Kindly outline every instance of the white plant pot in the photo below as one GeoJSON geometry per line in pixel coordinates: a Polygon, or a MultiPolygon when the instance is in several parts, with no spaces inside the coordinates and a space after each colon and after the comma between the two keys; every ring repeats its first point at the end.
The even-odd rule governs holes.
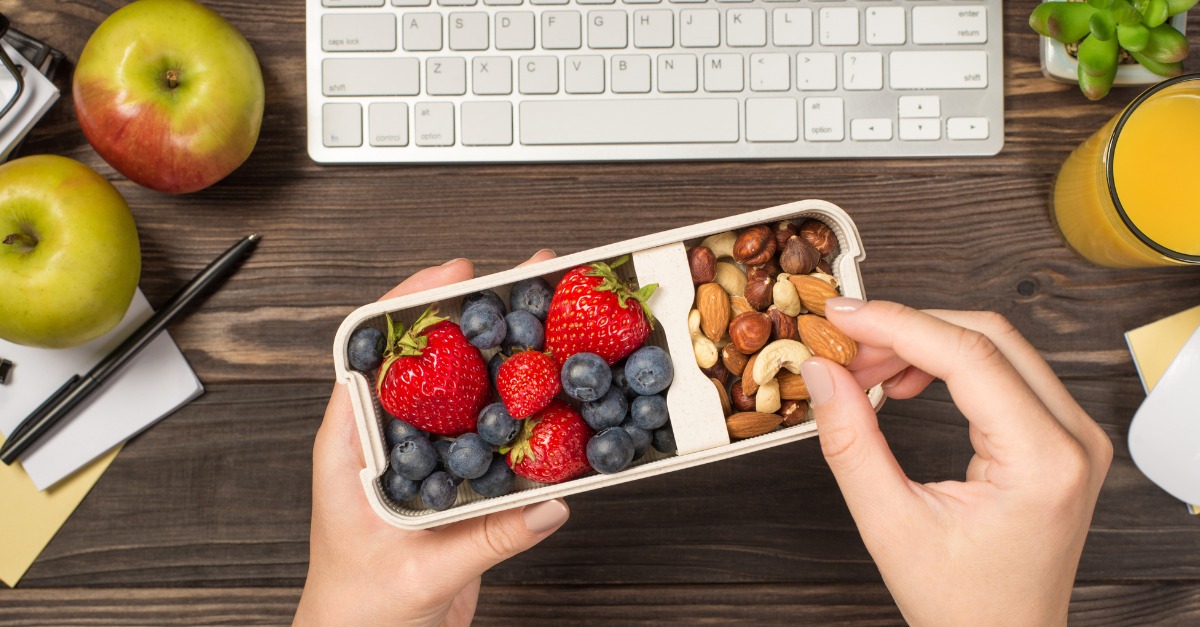
{"type": "MultiPolygon", "coordinates": [[[[1045,77],[1064,83],[1078,83],[1078,60],[1068,53],[1064,44],[1048,37],[1041,37],[1040,53],[1042,70],[1045,77]]],[[[1119,86],[1155,84],[1167,78],[1151,72],[1139,64],[1124,64],[1119,66],[1113,84],[1119,86]]],[[[1169,22],[1176,30],[1186,34],[1187,11],[1170,18],[1169,22]]]]}

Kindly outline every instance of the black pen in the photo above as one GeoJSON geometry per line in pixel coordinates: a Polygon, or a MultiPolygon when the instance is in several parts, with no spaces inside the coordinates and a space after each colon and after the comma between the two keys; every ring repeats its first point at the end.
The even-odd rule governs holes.
{"type": "Polygon", "coordinates": [[[236,244],[211,263],[173,296],[163,308],[156,313],[85,375],[73,377],[50,399],[23,420],[0,449],[0,462],[10,464],[112,375],[117,372],[182,312],[185,307],[210,286],[231,274],[238,266],[241,260],[253,250],[260,239],[259,234],[252,234],[236,244]]]}

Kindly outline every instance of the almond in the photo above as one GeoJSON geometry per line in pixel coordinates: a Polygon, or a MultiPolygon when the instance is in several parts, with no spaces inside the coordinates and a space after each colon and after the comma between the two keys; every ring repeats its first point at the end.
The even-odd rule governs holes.
{"type": "Polygon", "coordinates": [[[776,379],[779,383],[780,393],[781,398],[787,400],[805,400],[810,398],[810,394],[807,388],[803,378],[800,374],[794,374],[785,370],[781,370],[777,375],[776,379]]]}
{"type": "Polygon", "coordinates": [[[721,339],[727,332],[731,316],[731,307],[728,295],[722,287],[715,283],[706,283],[699,286],[696,293],[696,307],[701,317],[701,330],[707,338],[715,342],[721,339]]]}
{"type": "MultiPolygon", "coordinates": [[[[746,395],[753,396],[757,391],[759,384],[755,382],[752,376],[743,376],[742,382],[743,391],[746,395]]],[[[753,372],[754,366],[758,353],[754,353],[749,358],[743,370],[743,375],[753,372]]]]}
{"type": "Polygon", "coordinates": [[[770,432],[783,421],[783,417],[773,413],[751,412],[747,411],[733,414],[726,419],[726,423],[729,436],[733,439],[743,439],[757,436],[770,432]]]}
{"type": "Polygon", "coordinates": [[[802,306],[810,312],[823,316],[825,315],[825,302],[830,298],[839,296],[837,290],[828,283],[818,278],[806,275],[792,275],[787,278],[796,288],[802,306]]]}
{"type": "Polygon", "coordinates": [[[721,351],[721,360],[727,371],[734,376],[741,376],[749,360],[748,356],[740,352],[731,344],[727,344],[721,351]]]}
{"type": "Polygon", "coordinates": [[[847,367],[854,359],[857,353],[857,344],[826,319],[820,316],[808,314],[799,316],[797,320],[801,340],[815,355],[827,358],[847,367]]]}
{"type": "Polygon", "coordinates": [[[710,378],[718,393],[723,411],[723,415],[728,416],[732,413],[730,398],[723,384],[718,380],[714,378],[710,378]]]}

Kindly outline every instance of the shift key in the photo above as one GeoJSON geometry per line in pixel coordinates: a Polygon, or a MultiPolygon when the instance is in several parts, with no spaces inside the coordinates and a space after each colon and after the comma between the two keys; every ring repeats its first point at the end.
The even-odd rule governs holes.
{"type": "Polygon", "coordinates": [[[889,56],[890,76],[890,86],[894,89],[982,89],[988,87],[988,56],[986,51],[901,51],[891,52],[889,56]]]}

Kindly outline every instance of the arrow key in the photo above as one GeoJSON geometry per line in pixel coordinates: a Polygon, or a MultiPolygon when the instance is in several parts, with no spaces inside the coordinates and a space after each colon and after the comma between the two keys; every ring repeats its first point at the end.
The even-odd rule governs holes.
{"type": "Polygon", "coordinates": [[[856,141],[886,141],[891,140],[893,135],[892,120],[888,118],[860,118],[851,120],[850,127],[851,140],[856,141]]]}
{"type": "Polygon", "coordinates": [[[941,139],[941,123],[940,119],[903,118],[899,120],[899,139],[909,141],[932,141],[941,139]]]}
{"type": "Polygon", "coordinates": [[[947,119],[947,137],[952,140],[978,140],[987,139],[989,135],[989,122],[988,118],[982,117],[960,117],[947,119]]]}

